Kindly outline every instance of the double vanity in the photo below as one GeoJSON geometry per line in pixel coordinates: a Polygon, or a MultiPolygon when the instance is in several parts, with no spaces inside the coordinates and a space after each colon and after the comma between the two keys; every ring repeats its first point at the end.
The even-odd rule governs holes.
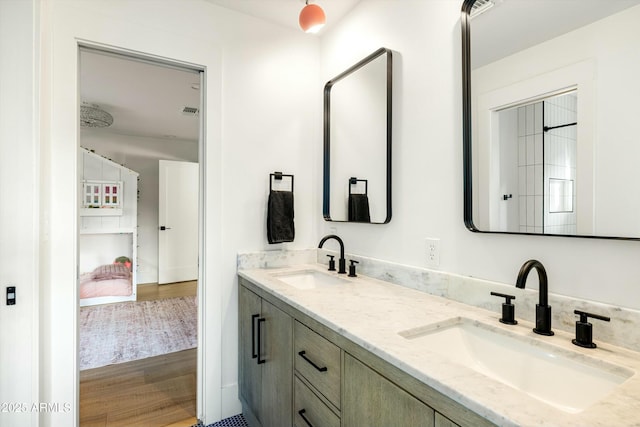
{"type": "MultiPolygon", "coordinates": [[[[351,256],[348,275],[342,239],[330,234],[321,240],[334,239],[341,245],[337,272],[335,256],[316,249],[295,254],[279,251],[239,255],[240,395],[244,414],[253,426],[274,427],[475,426],[640,426],[640,311],[552,294],[543,265],[535,260],[526,261],[513,285],[351,256]],[[536,268],[540,290],[524,289],[528,273],[536,268]]],[[[464,222],[471,232],[639,240],[637,222],[637,192],[629,192],[619,183],[637,182],[635,121],[627,119],[636,106],[624,97],[638,87],[636,38],[628,36],[640,18],[639,0],[625,2],[568,0],[561,2],[462,1],[464,222]],[[560,26],[547,32],[550,15],[560,26]]],[[[326,221],[384,223],[391,221],[392,52],[383,47],[327,83],[324,94],[323,215],[326,221]],[[369,209],[363,219],[353,214],[364,206],[369,209]],[[365,108],[354,108],[351,102],[360,100],[365,108]]]]}
{"type": "Polygon", "coordinates": [[[327,270],[327,266],[313,262],[304,264],[280,262],[239,262],[240,340],[240,391],[244,414],[252,425],[273,426],[456,426],[507,425],[612,426],[640,424],[640,381],[635,374],[640,368],[640,356],[637,352],[607,344],[598,339],[599,325],[594,325],[595,350],[572,345],[574,334],[556,329],[554,336],[540,336],[531,331],[534,323],[522,319],[515,325],[501,324],[499,310],[489,310],[362,275],[352,277],[327,270]]]}

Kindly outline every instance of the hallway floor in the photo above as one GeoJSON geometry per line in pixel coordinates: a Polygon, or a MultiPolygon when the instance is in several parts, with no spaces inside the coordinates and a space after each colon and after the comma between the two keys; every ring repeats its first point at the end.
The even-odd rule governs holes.
{"type": "MultiPolygon", "coordinates": [[[[189,427],[197,423],[196,414],[196,387],[197,377],[196,370],[197,348],[135,361],[80,371],[80,423],[82,427],[132,426],[149,427],[154,426],[189,427]]],[[[138,301],[183,296],[196,295],[197,281],[163,285],[150,284],[138,286],[138,301]]]]}

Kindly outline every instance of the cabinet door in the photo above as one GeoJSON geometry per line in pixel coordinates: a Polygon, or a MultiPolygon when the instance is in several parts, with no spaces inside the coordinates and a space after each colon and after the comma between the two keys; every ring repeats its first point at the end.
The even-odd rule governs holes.
{"type": "Polygon", "coordinates": [[[291,317],[263,299],[262,304],[262,317],[264,321],[261,328],[262,332],[260,356],[266,362],[262,365],[262,399],[260,421],[264,427],[284,427],[292,425],[293,367],[292,348],[293,326],[291,317]]]}
{"type": "Polygon", "coordinates": [[[460,427],[460,426],[442,415],[436,411],[435,416],[435,427],[460,427]]]}
{"type": "Polygon", "coordinates": [[[434,427],[434,410],[421,402],[356,359],[345,353],[344,366],[344,380],[342,414],[342,427],[386,427],[390,426],[399,427],[434,427]]]}
{"type": "Polygon", "coordinates": [[[239,291],[239,382],[241,396],[254,417],[260,419],[261,385],[261,371],[262,365],[257,364],[257,321],[261,314],[261,298],[241,285],[239,291]]]}

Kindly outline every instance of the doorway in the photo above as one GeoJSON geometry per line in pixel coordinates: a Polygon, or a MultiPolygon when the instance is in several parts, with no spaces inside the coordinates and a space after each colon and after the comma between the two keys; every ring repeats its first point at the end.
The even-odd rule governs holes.
{"type": "MultiPolygon", "coordinates": [[[[132,271],[132,301],[107,301],[112,304],[148,305],[147,311],[158,313],[159,304],[175,299],[183,299],[202,310],[199,288],[203,274],[197,262],[202,246],[202,170],[202,98],[200,90],[204,75],[201,70],[119,53],[81,47],[80,52],[80,97],[83,107],[99,109],[98,122],[91,123],[92,118],[81,117],[81,123],[89,122],[80,132],[80,149],[107,160],[97,167],[103,171],[118,165],[139,174],[136,186],[119,184],[117,200],[122,200],[119,213],[111,206],[105,206],[106,193],[102,194],[103,200],[79,220],[79,235],[85,235],[98,228],[107,240],[124,231],[123,224],[132,230],[132,250],[114,258],[114,264],[128,261],[132,271]],[[195,165],[195,174],[191,173],[192,184],[184,191],[194,208],[186,220],[195,234],[188,251],[194,259],[188,275],[172,276],[161,286],[162,259],[159,255],[161,166],[163,162],[195,165]],[[135,221],[130,222],[131,211],[134,211],[135,221]]],[[[80,421],[105,420],[105,424],[145,424],[162,425],[183,422],[187,425],[196,424],[197,351],[194,347],[172,352],[170,346],[162,353],[85,370],[80,371],[80,421]],[[151,393],[133,386],[141,372],[146,380],[155,378],[162,381],[150,387],[156,392],[151,393]],[[114,378],[120,389],[112,396],[107,386],[100,390],[102,384],[109,384],[109,376],[113,387],[114,378]],[[129,389],[138,399],[126,398],[129,389]]],[[[112,246],[102,243],[87,249],[79,239],[79,256],[86,252],[103,251],[112,246]]],[[[193,312],[193,337],[198,327],[198,314],[193,312]]],[[[121,182],[106,174],[101,181],[121,182]]],[[[113,200],[115,187],[109,186],[109,202],[113,200]]],[[[142,348],[150,341],[143,337],[137,345],[142,348]]],[[[87,168],[80,164],[79,175],[84,174],[87,168]]],[[[148,348],[134,350],[144,356],[148,348]]],[[[79,320],[80,333],[82,346],[82,325],[79,320]]],[[[165,324],[164,331],[173,330],[165,324]]]]}
{"type": "Polygon", "coordinates": [[[501,231],[540,234],[576,235],[577,219],[576,199],[577,177],[578,126],[577,117],[578,91],[573,89],[496,111],[496,137],[495,142],[499,158],[497,164],[495,200],[500,200],[496,214],[496,222],[491,226],[501,231]]]}

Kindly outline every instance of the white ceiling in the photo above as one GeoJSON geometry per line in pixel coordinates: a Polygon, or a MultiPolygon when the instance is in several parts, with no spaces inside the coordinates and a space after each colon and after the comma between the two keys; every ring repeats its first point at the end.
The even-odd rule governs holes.
{"type": "Polygon", "coordinates": [[[192,85],[199,84],[200,78],[198,72],[176,69],[99,52],[82,50],[80,56],[80,101],[96,104],[113,116],[114,122],[109,128],[98,128],[94,131],[167,139],[178,139],[198,141],[199,123],[198,117],[183,115],[182,110],[184,106],[200,108],[200,89],[193,90],[192,85]]]}
{"type": "Polygon", "coordinates": [[[495,6],[471,20],[472,54],[472,64],[473,68],[485,65],[506,56],[566,33],[620,11],[640,4],[639,0],[495,0],[495,6]]]}
{"type": "MultiPolygon", "coordinates": [[[[295,29],[299,29],[298,18],[300,12],[305,4],[305,0],[205,0],[211,3],[284,26],[295,29]]],[[[322,7],[325,12],[327,22],[324,28],[319,34],[341,20],[360,0],[310,0],[309,3],[314,3],[322,7]]]]}

